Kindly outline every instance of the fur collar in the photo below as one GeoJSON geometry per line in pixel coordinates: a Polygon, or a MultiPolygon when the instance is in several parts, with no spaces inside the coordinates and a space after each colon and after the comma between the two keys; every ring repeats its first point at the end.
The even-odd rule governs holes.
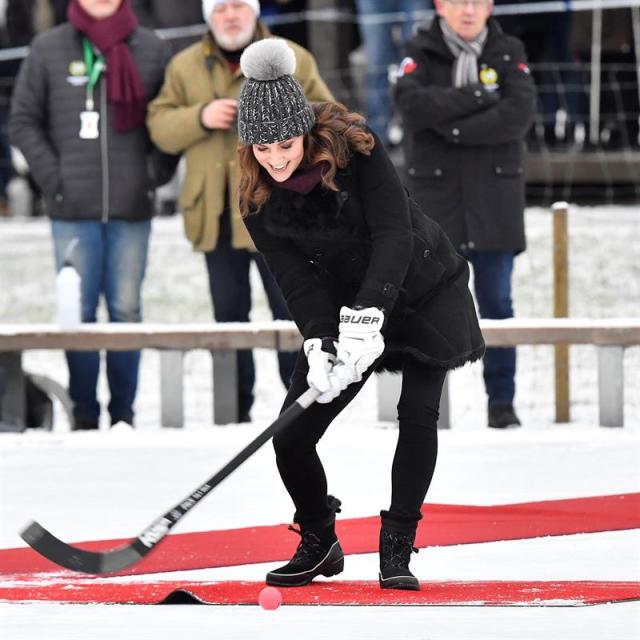
{"type": "Polygon", "coordinates": [[[318,184],[311,192],[305,195],[281,188],[274,187],[268,200],[264,207],[265,225],[270,232],[278,236],[299,238],[343,238],[347,236],[353,236],[357,234],[357,227],[346,216],[343,207],[348,198],[348,193],[344,191],[335,192],[326,188],[322,184],[318,184]]]}

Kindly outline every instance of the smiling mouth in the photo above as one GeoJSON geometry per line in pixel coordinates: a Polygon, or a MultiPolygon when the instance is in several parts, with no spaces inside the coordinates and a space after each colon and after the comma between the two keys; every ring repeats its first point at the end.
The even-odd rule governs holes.
{"type": "Polygon", "coordinates": [[[280,171],[286,168],[288,164],[288,162],[285,162],[284,164],[276,166],[277,165],[271,165],[271,168],[276,171],[280,171]]]}

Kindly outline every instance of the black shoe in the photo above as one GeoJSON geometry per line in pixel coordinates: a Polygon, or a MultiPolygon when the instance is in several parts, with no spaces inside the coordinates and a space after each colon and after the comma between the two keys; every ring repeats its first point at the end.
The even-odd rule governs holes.
{"type": "Polygon", "coordinates": [[[330,516],[317,527],[308,527],[301,525],[299,530],[290,526],[289,529],[301,535],[301,540],[293,557],[287,564],[268,573],[266,577],[266,583],[273,586],[288,587],[303,586],[310,583],[314,578],[320,575],[328,577],[341,573],[344,568],[344,555],[335,533],[335,514],[339,509],[340,501],[329,496],[329,505],[333,510],[330,516]]]}
{"type": "Polygon", "coordinates": [[[521,422],[517,416],[512,405],[497,405],[495,406],[489,407],[488,416],[488,426],[494,428],[499,428],[501,429],[520,426],[521,422]]]}
{"type": "Polygon", "coordinates": [[[128,427],[132,429],[134,428],[133,419],[119,418],[112,418],[111,421],[110,428],[112,429],[115,427],[128,427]]]}
{"type": "Polygon", "coordinates": [[[419,580],[408,570],[412,552],[418,553],[418,549],[413,546],[415,538],[415,525],[405,525],[395,526],[384,520],[380,533],[380,562],[379,583],[381,588],[386,589],[420,590],[419,580]]]}
{"type": "Polygon", "coordinates": [[[75,417],[72,431],[77,431],[98,430],[98,421],[79,417],[75,417]]]}

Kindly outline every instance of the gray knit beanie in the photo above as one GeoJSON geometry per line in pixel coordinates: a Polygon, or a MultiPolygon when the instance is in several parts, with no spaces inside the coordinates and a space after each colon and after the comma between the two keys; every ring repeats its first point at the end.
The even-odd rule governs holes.
{"type": "Polygon", "coordinates": [[[247,79],[240,93],[238,105],[238,134],[241,142],[247,144],[268,144],[285,140],[304,134],[311,130],[315,122],[314,113],[299,83],[293,76],[296,66],[295,54],[284,40],[276,38],[266,38],[249,45],[242,54],[240,61],[241,70],[247,79]]]}

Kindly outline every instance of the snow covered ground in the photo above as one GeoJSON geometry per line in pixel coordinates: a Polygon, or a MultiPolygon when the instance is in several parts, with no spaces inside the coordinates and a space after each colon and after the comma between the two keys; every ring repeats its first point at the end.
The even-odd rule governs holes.
{"type": "MultiPolygon", "coordinates": [[[[191,352],[186,359],[185,429],[161,430],[159,421],[157,353],[144,352],[135,432],[101,432],[71,434],[59,407],[54,433],[0,434],[0,548],[21,546],[17,531],[34,517],[66,541],[131,536],[205,480],[274,418],[283,395],[273,353],[258,350],[257,398],[251,425],[212,426],[211,365],[207,352],[191,352]]],[[[625,429],[598,428],[595,349],[575,346],[571,351],[572,423],[554,425],[552,349],[538,347],[519,349],[517,405],[525,426],[505,433],[488,430],[480,366],[455,371],[451,381],[452,430],[441,433],[440,458],[428,502],[487,505],[640,491],[640,348],[628,350],[625,359],[625,429]]],[[[640,637],[640,602],[575,608],[467,607],[285,607],[270,613],[255,607],[57,605],[51,604],[0,604],[0,637],[8,640],[102,638],[251,638],[307,638],[515,639],[635,639],[640,637]]],[[[411,564],[423,580],[640,580],[640,530],[423,549],[411,564]]],[[[570,218],[571,316],[597,317],[640,316],[640,212],[629,207],[575,208],[570,218]]],[[[343,518],[373,515],[389,501],[388,477],[395,438],[394,425],[376,421],[376,386],[370,383],[320,443],[333,491],[344,501],[343,518]]],[[[53,269],[48,224],[44,220],[10,221],[0,223],[0,322],[47,322],[53,319],[53,269]]],[[[143,309],[147,321],[208,321],[211,315],[202,256],[191,254],[177,218],[155,220],[143,309]]],[[[276,476],[272,452],[268,445],[218,488],[177,529],[183,532],[286,522],[292,516],[288,499],[276,476]]],[[[515,305],[519,316],[551,316],[551,215],[534,208],[527,213],[528,251],[516,260],[515,305]]],[[[262,579],[266,566],[258,565],[153,576],[153,580],[189,577],[194,580],[262,579]]],[[[25,368],[66,382],[66,371],[62,354],[43,352],[25,353],[25,368]]],[[[376,556],[349,556],[344,579],[376,579],[376,556]]],[[[263,296],[256,286],[255,320],[267,318],[263,296]]],[[[101,397],[109,397],[102,381],[101,397]]]]}

